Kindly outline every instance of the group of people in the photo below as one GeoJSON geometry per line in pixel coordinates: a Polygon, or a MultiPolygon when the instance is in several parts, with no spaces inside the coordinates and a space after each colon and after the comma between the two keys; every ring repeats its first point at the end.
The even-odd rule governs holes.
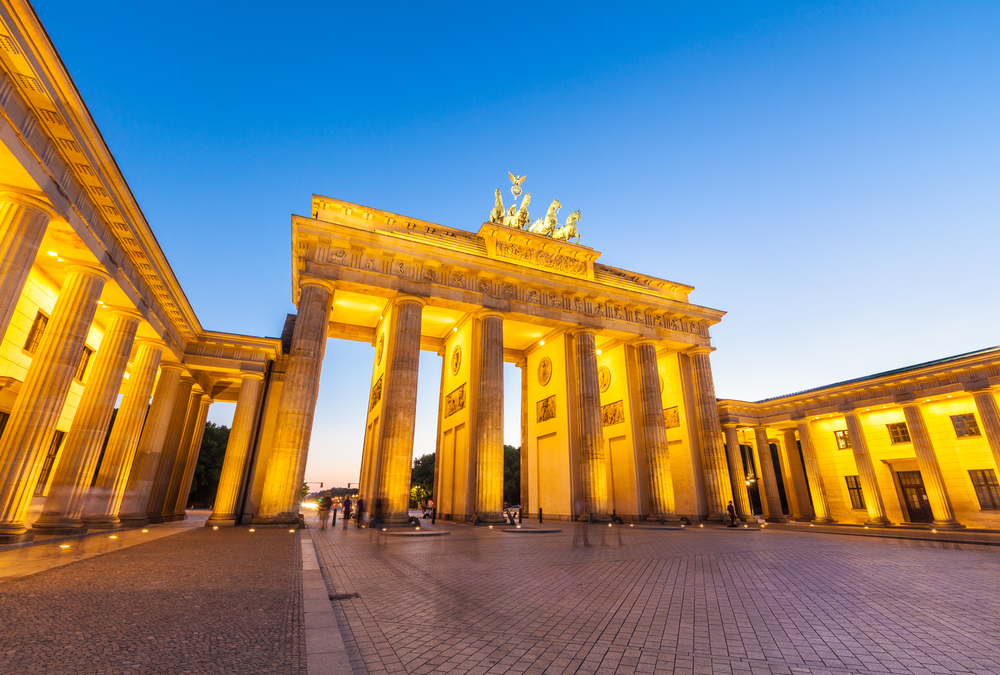
{"type": "MultiPolygon", "coordinates": [[[[331,511],[334,507],[333,500],[330,495],[325,495],[319,501],[317,510],[320,523],[320,529],[326,530],[331,511]]],[[[345,528],[352,515],[352,508],[355,504],[348,495],[344,500],[342,504],[343,508],[343,521],[345,528]]],[[[356,503],[356,512],[355,516],[359,517],[363,510],[363,500],[359,498],[356,503]]]]}

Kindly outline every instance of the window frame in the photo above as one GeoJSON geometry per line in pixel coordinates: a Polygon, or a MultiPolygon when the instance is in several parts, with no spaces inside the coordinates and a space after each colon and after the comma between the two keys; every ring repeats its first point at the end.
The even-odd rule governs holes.
{"type": "Polygon", "coordinates": [[[953,415],[949,415],[957,438],[978,438],[982,436],[981,428],[979,426],[974,413],[962,413],[964,414],[953,415]],[[960,420],[965,433],[960,433],[959,426],[955,421],[960,420]]]}
{"type": "Polygon", "coordinates": [[[84,382],[88,367],[95,352],[96,351],[87,346],[85,344],[81,355],[81,359],[76,372],[73,379],[83,384],[84,382]]]}
{"type": "Polygon", "coordinates": [[[56,430],[54,434],[48,450],[43,460],[43,466],[40,472],[33,494],[34,497],[44,496],[46,487],[56,460],[66,437],[66,433],[62,431],[56,430]]]}
{"type": "Polygon", "coordinates": [[[50,318],[46,313],[39,309],[37,310],[35,319],[34,319],[26,337],[22,350],[28,354],[35,355],[42,340],[50,318]]]}
{"type": "Polygon", "coordinates": [[[841,430],[834,430],[834,433],[837,446],[840,450],[852,449],[849,433],[847,429],[841,430]]]}
{"type": "Polygon", "coordinates": [[[846,475],[845,480],[848,490],[852,510],[866,509],[863,491],[858,475],[846,475]]]}
{"type": "Polygon", "coordinates": [[[994,469],[968,470],[973,487],[980,505],[980,510],[1000,510],[1000,483],[997,479],[996,473],[994,469]],[[991,506],[984,505],[984,493],[989,499],[991,506]],[[985,479],[981,481],[977,481],[977,473],[981,479],[985,479]]]}
{"type": "Polygon", "coordinates": [[[890,439],[891,445],[903,444],[912,442],[912,438],[907,427],[906,422],[888,423],[886,426],[890,439]],[[902,437],[905,433],[905,438],[902,437]]]}

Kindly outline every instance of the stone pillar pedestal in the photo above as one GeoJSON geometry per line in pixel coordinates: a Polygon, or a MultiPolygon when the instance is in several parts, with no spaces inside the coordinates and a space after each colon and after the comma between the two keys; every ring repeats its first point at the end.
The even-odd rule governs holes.
{"type": "Polygon", "coordinates": [[[886,526],[891,524],[887,516],[861,422],[856,413],[846,413],[845,418],[862,489],[869,518],[865,525],[874,526],[886,526]]]}
{"type": "Polygon", "coordinates": [[[89,490],[83,521],[89,529],[111,529],[119,526],[118,514],[128,481],[135,453],[146,416],[162,353],[161,346],[147,342],[140,342],[129,378],[124,387],[123,396],[95,483],[89,490]]]}
{"type": "Polygon", "coordinates": [[[212,515],[205,526],[235,526],[238,518],[238,501],[246,470],[247,458],[254,427],[254,423],[263,376],[255,373],[243,373],[241,387],[231,428],[212,515]]]}
{"type": "Polygon", "coordinates": [[[603,433],[599,378],[596,354],[596,331],[589,329],[575,331],[573,338],[576,364],[578,398],[577,409],[579,432],[579,447],[581,502],[580,518],[590,515],[594,520],[609,521],[608,503],[607,453],[603,433]]]}
{"type": "Polygon", "coordinates": [[[197,411],[194,417],[191,433],[186,435],[187,451],[184,470],[176,493],[173,497],[168,496],[168,507],[172,498],[174,501],[174,521],[186,520],[186,508],[191,489],[193,477],[199,456],[207,419],[209,408],[213,401],[208,395],[203,394],[199,397],[197,411]]]}
{"type": "Polygon", "coordinates": [[[711,369],[709,356],[711,349],[707,347],[699,347],[689,351],[696,388],[696,407],[699,439],[702,455],[705,485],[705,491],[709,520],[724,520],[729,501],[733,498],[730,479],[722,439],[722,430],[719,422],[717,401],[711,369]]]}
{"type": "Polygon", "coordinates": [[[934,519],[934,525],[938,528],[964,528],[957,520],[951,503],[936,454],[918,403],[909,402],[902,404],[907,426],[915,453],[919,470],[922,478],[934,519]]]}
{"type": "Polygon", "coordinates": [[[181,377],[184,370],[179,364],[169,364],[161,367],[158,381],[129,473],[127,485],[118,516],[120,523],[125,527],[142,527],[149,524],[146,513],[150,495],[156,478],[161,454],[176,400],[181,377]]]}
{"type": "Polygon", "coordinates": [[[810,497],[798,448],[795,429],[784,429],[782,439],[786,496],[790,499],[791,520],[798,521],[810,521],[814,519],[814,512],[809,497],[810,497]]]}
{"type": "Polygon", "coordinates": [[[501,313],[487,312],[479,316],[481,341],[478,395],[476,407],[477,420],[477,445],[476,516],[481,522],[504,523],[503,510],[504,456],[503,439],[504,401],[503,352],[503,317],[501,313]]]}
{"type": "Polygon", "coordinates": [[[376,488],[371,506],[372,517],[386,525],[407,523],[409,518],[408,507],[416,408],[417,382],[419,367],[420,335],[423,299],[410,296],[403,296],[395,299],[389,334],[382,407],[383,433],[377,468],[376,488]]]}
{"type": "Polygon", "coordinates": [[[0,339],[4,336],[8,327],[49,223],[57,214],[52,206],[34,197],[3,190],[0,194],[0,339]]]}
{"type": "Polygon", "coordinates": [[[650,509],[648,520],[652,521],[669,520],[679,520],[676,512],[674,492],[660,386],[660,378],[658,369],[655,342],[643,341],[636,344],[635,350],[638,369],[640,407],[641,420],[640,425],[645,452],[650,498],[650,509]]]}
{"type": "Polygon", "coordinates": [[[193,401],[191,393],[195,382],[192,378],[182,377],[179,382],[167,430],[160,453],[160,457],[146,508],[146,516],[150,524],[157,524],[165,522],[163,515],[167,494],[189,409],[193,401]]]}
{"type": "Polygon", "coordinates": [[[831,523],[835,521],[831,516],[826,492],[819,466],[812,444],[810,425],[808,419],[796,420],[797,428],[801,445],[815,515],[814,522],[819,523],[831,523]]]}
{"type": "Polygon", "coordinates": [[[758,459],[760,466],[764,492],[763,502],[766,510],[766,522],[788,522],[782,511],[779,492],[766,427],[758,426],[754,428],[758,459]]]}
{"type": "Polygon", "coordinates": [[[744,468],[737,427],[733,425],[725,425],[723,428],[726,441],[727,454],[729,459],[730,479],[732,488],[734,505],[741,520],[745,520],[753,516],[747,488],[746,468],[744,468]]]}
{"type": "Polygon", "coordinates": [[[41,456],[51,442],[73,378],[81,358],[86,339],[105,283],[110,277],[102,270],[86,265],[71,265],[47,326],[15,402],[0,443],[0,544],[32,539],[24,520],[42,467],[41,456]]]}
{"type": "Polygon", "coordinates": [[[308,451],[327,335],[332,288],[327,281],[305,278],[300,281],[301,288],[288,365],[279,401],[272,449],[267,469],[259,513],[254,517],[254,523],[267,524],[297,524],[304,467],[308,451]]]}
{"type": "Polygon", "coordinates": [[[134,311],[114,311],[104,334],[56,468],[40,518],[32,526],[32,530],[41,534],[72,534],[83,529],[82,515],[85,505],[85,500],[118,395],[141,316],[134,311]]]}

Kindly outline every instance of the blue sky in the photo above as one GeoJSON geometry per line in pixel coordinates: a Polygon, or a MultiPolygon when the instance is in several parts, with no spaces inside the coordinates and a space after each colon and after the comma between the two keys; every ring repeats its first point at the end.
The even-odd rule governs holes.
{"type": "MultiPolygon", "coordinates": [[[[513,3],[296,3],[88,3],[36,0],[35,7],[88,104],[205,328],[277,336],[290,304],[290,213],[307,214],[313,192],[474,231],[484,221],[508,170],[525,176],[538,210],[556,196],[567,213],[580,208],[582,243],[603,252],[601,261],[696,286],[690,301],[729,312],[713,331],[715,384],[719,396],[754,400],[1000,343],[996,294],[1000,281],[1000,5],[962,2],[545,4],[513,3]]],[[[341,484],[357,478],[372,346],[332,341],[328,346],[307,477],[341,484]]],[[[440,358],[422,355],[416,454],[433,451],[440,358]]],[[[510,367],[506,436],[518,445],[518,371],[510,367]]],[[[216,403],[211,416],[225,422],[233,407],[216,403]]]]}

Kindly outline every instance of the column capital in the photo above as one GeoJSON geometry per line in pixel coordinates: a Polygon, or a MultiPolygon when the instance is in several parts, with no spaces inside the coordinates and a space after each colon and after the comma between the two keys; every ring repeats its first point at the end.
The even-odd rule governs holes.
{"type": "Polygon", "coordinates": [[[112,279],[111,275],[102,267],[87,263],[75,262],[64,267],[69,271],[76,271],[89,276],[95,276],[101,278],[105,283],[111,281],[112,279]]]}
{"type": "Polygon", "coordinates": [[[300,290],[307,285],[312,285],[324,287],[332,294],[336,289],[336,285],[334,281],[315,277],[307,277],[300,277],[299,284],[300,290]]]}
{"type": "Polygon", "coordinates": [[[178,372],[183,374],[187,371],[184,366],[178,363],[160,363],[160,372],[178,372]]]}
{"type": "Polygon", "coordinates": [[[185,372],[179,380],[180,384],[185,385],[189,384],[193,386],[198,383],[196,380],[184,371],[185,372]]]}
{"type": "Polygon", "coordinates": [[[738,424],[740,423],[730,422],[723,422],[720,424],[724,429],[727,428],[732,428],[738,430],[740,425],[738,424]]]}
{"type": "Polygon", "coordinates": [[[493,309],[484,309],[477,313],[476,318],[480,319],[484,319],[494,317],[499,318],[503,321],[506,317],[506,313],[493,309]]]}
{"type": "Polygon", "coordinates": [[[25,193],[8,189],[0,190],[0,202],[9,202],[14,203],[43,212],[48,216],[50,220],[57,220],[66,222],[67,218],[50,203],[39,198],[25,193]]]}
{"type": "Polygon", "coordinates": [[[113,316],[121,316],[125,318],[133,318],[141,321],[145,319],[144,315],[136,309],[125,307],[105,305],[105,309],[113,316]]]}
{"type": "Polygon", "coordinates": [[[593,327],[585,326],[580,326],[575,328],[574,328],[567,331],[567,334],[573,337],[583,334],[590,334],[596,336],[601,329],[593,327]]]}
{"type": "Polygon", "coordinates": [[[654,338],[649,338],[646,337],[633,340],[630,343],[632,346],[637,347],[649,345],[654,347],[654,349],[661,345],[663,343],[661,341],[654,338]]]}
{"type": "Polygon", "coordinates": [[[392,303],[395,307],[407,302],[412,302],[420,304],[422,307],[427,305],[429,299],[423,297],[405,294],[401,294],[396,296],[392,299],[392,303]]]}
{"type": "Polygon", "coordinates": [[[708,355],[717,350],[716,348],[709,346],[695,346],[682,353],[692,356],[700,354],[708,355]]]}
{"type": "Polygon", "coordinates": [[[210,405],[210,404],[214,403],[214,401],[211,396],[206,393],[204,393],[201,397],[201,403],[206,403],[210,405]]]}
{"type": "Polygon", "coordinates": [[[241,380],[254,380],[261,381],[264,379],[264,375],[262,373],[250,372],[241,372],[240,374],[241,380]]]}

